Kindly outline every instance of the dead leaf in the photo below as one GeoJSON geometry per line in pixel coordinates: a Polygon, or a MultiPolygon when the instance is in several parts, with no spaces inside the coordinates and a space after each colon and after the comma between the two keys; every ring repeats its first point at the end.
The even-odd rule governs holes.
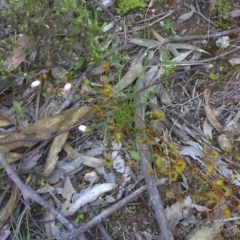
{"type": "Polygon", "coordinates": [[[192,203],[192,199],[188,196],[181,202],[179,201],[175,203],[166,209],[166,216],[170,223],[170,228],[173,229],[176,227],[180,220],[184,219],[185,218],[189,217],[189,211],[191,207],[192,203]]]}
{"type": "Polygon", "coordinates": [[[14,125],[12,121],[8,118],[1,114],[0,115],[0,127],[3,127],[10,126],[14,125]]]}
{"type": "Polygon", "coordinates": [[[82,170],[83,166],[82,165],[83,160],[81,158],[77,158],[71,161],[70,162],[65,159],[61,161],[58,161],[57,166],[53,173],[50,176],[46,178],[46,181],[50,184],[56,184],[60,179],[64,179],[66,176],[71,175],[77,174],[78,172],[82,170]]]}
{"type": "Polygon", "coordinates": [[[22,48],[15,48],[12,53],[12,55],[5,60],[3,66],[10,70],[11,71],[12,71],[18,67],[25,59],[26,54],[22,48]]]}
{"type": "Polygon", "coordinates": [[[5,154],[14,149],[21,147],[31,147],[33,146],[38,142],[30,141],[30,139],[44,139],[49,137],[50,135],[46,133],[42,132],[37,132],[30,134],[19,132],[21,133],[14,133],[9,135],[5,137],[0,139],[0,143],[11,142],[10,144],[0,146],[0,152],[4,154],[5,154]],[[23,139],[29,139],[29,141],[20,141],[23,139]]]}
{"type": "Polygon", "coordinates": [[[231,152],[233,147],[233,144],[232,143],[226,134],[222,134],[218,136],[217,141],[221,150],[225,152],[231,152]]]}
{"type": "Polygon", "coordinates": [[[72,215],[77,212],[78,209],[84,206],[89,203],[93,202],[95,200],[101,195],[107,192],[114,190],[117,186],[117,184],[113,183],[103,183],[105,184],[96,185],[90,190],[86,193],[77,199],[70,207],[66,212],[66,215],[72,215]]]}
{"type": "Polygon", "coordinates": [[[137,38],[132,38],[127,40],[129,41],[129,42],[137,45],[145,47],[150,48],[158,47],[161,43],[161,42],[154,40],[143,39],[137,38]]]}
{"type": "Polygon", "coordinates": [[[5,154],[8,153],[7,156],[6,157],[9,162],[13,162],[19,159],[22,155],[18,154],[13,155],[13,153],[9,153],[8,152],[14,149],[21,147],[30,147],[34,146],[37,142],[26,141],[24,142],[19,140],[26,139],[38,139],[42,138],[42,139],[50,137],[53,134],[57,132],[64,121],[65,120],[75,111],[76,111],[76,108],[72,109],[69,109],[59,114],[47,118],[43,118],[39,120],[34,123],[22,128],[21,132],[16,132],[9,135],[0,139],[0,143],[11,142],[11,144],[4,145],[0,145],[0,151],[1,153],[5,154]]]}
{"type": "Polygon", "coordinates": [[[87,173],[84,175],[84,180],[89,182],[90,183],[90,187],[91,186],[96,182],[100,179],[99,178],[96,172],[94,171],[87,173]]]}
{"type": "Polygon", "coordinates": [[[0,212],[0,220],[1,218],[0,225],[0,229],[2,228],[5,223],[11,215],[18,201],[19,197],[19,191],[16,185],[14,184],[13,183],[11,190],[11,195],[7,203],[2,209],[0,212]]]}
{"type": "Polygon", "coordinates": [[[113,88],[113,90],[117,92],[121,92],[121,91],[132,83],[140,74],[142,70],[142,64],[140,63],[138,63],[130,69],[124,76],[113,88]]]}
{"type": "Polygon", "coordinates": [[[204,93],[205,102],[204,107],[205,113],[208,120],[215,129],[221,134],[222,132],[222,126],[217,119],[213,113],[208,103],[209,101],[210,92],[208,88],[204,93]]]}
{"type": "Polygon", "coordinates": [[[67,154],[73,158],[81,158],[83,160],[83,164],[89,167],[96,168],[104,167],[106,165],[102,159],[99,159],[94,157],[88,156],[81,154],[76,151],[67,143],[66,142],[63,148],[67,153],[67,154]]]}
{"type": "Polygon", "coordinates": [[[233,65],[239,65],[240,63],[240,58],[233,58],[229,60],[229,63],[233,65]]]}
{"type": "Polygon", "coordinates": [[[18,38],[18,47],[14,48],[14,49],[10,57],[7,58],[4,62],[4,67],[8,68],[8,70],[12,71],[14,70],[24,61],[27,54],[25,50],[25,49],[29,49],[32,47],[32,43],[31,39],[27,35],[23,34],[18,38]]]}
{"type": "Polygon", "coordinates": [[[221,228],[223,224],[224,223],[212,223],[208,226],[200,226],[196,227],[194,231],[189,234],[185,239],[188,240],[211,240],[215,239],[215,236],[219,234],[221,232],[221,228]]]}
{"type": "MultiPolygon", "coordinates": [[[[52,215],[50,211],[46,211],[45,215],[44,216],[44,223],[47,237],[53,239],[61,239],[60,228],[59,230],[59,225],[57,226],[56,224],[54,215],[52,215]]],[[[51,198],[50,200],[49,198],[48,202],[50,205],[54,205],[54,204],[51,198]]]]}
{"type": "Polygon", "coordinates": [[[63,145],[64,145],[68,137],[69,133],[69,131],[66,131],[66,132],[59,135],[55,137],[50,149],[50,150],[47,157],[44,169],[44,176],[49,176],[54,170],[57,164],[58,160],[58,155],[62,149],[63,145]]]}
{"type": "Polygon", "coordinates": [[[191,11],[180,16],[177,21],[179,23],[189,20],[193,15],[195,11],[196,11],[194,6],[192,4],[190,5],[191,11]]]}
{"type": "Polygon", "coordinates": [[[70,207],[71,203],[71,199],[73,194],[75,193],[75,189],[74,189],[70,180],[69,177],[66,177],[64,185],[62,189],[62,194],[63,198],[65,198],[66,199],[62,205],[61,212],[64,216],[66,214],[66,210],[70,207]]]}
{"type": "Polygon", "coordinates": [[[195,160],[200,161],[201,157],[202,159],[204,155],[203,156],[203,151],[200,151],[202,150],[198,147],[194,146],[186,146],[182,147],[182,148],[179,153],[183,156],[189,156],[195,160]]]}
{"type": "Polygon", "coordinates": [[[57,164],[58,160],[58,155],[62,149],[68,137],[69,131],[67,131],[69,128],[76,124],[80,119],[83,120],[89,117],[93,114],[93,110],[92,108],[87,106],[84,106],[77,109],[63,122],[61,128],[58,130],[61,131],[67,130],[63,133],[55,137],[50,149],[47,157],[46,162],[44,169],[44,174],[45,176],[49,176],[54,170],[57,164]]]}
{"type": "Polygon", "coordinates": [[[203,131],[205,135],[206,136],[207,136],[212,140],[213,139],[212,135],[212,131],[213,129],[212,125],[207,122],[209,121],[204,120],[203,125],[203,131]]]}

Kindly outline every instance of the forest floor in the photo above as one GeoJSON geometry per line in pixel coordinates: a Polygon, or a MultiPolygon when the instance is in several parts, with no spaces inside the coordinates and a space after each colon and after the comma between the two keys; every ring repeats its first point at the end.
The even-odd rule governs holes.
{"type": "MultiPolygon", "coordinates": [[[[2,62],[12,75],[0,80],[0,162],[1,166],[0,239],[112,239],[147,240],[162,239],[193,240],[240,239],[240,66],[240,6],[235,0],[148,1],[145,8],[135,9],[117,16],[116,9],[117,3],[113,0],[106,8],[98,4],[102,10],[96,10],[98,1],[88,1],[86,7],[92,10],[95,17],[89,26],[99,25],[104,26],[93,41],[89,40],[89,52],[83,50],[81,39],[76,39],[71,50],[64,47],[73,39],[66,33],[58,37],[53,55],[62,60],[43,62],[38,55],[48,56],[50,36],[47,40],[38,40],[25,33],[3,29],[1,41],[6,58],[2,62]],[[11,46],[7,49],[3,42],[17,36],[18,47],[11,46]],[[74,52],[74,58],[67,57],[70,51],[74,52]],[[95,61],[103,53],[100,63],[95,61]],[[86,64],[86,58],[92,63],[86,64]]],[[[44,18],[46,29],[54,27],[55,18],[44,18]]],[[[82,39],[88,34],[82,31],[82,39]]]]}

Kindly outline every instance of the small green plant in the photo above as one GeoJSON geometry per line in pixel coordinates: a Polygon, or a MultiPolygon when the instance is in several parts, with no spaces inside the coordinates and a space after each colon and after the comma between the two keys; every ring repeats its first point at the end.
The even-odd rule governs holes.
{"type": "Polygon", "coordinates": [[[16,113],[16,119],[18,123],[21,123],[23,118],[23,110],[19,102],[15,100],[13,102],[13,106],[14,110],[16,113]]]}
{"type": "Polygon", "coordinates": [[[38,182],[40,186],[40,187],[44,187],[46,183],[46,180],[42,178],[40,178],[39,180],[38,178],[38,182]]]}
{"type": "Polygon", "coordinates": [[[219,77],[214,73],[212,72],[210,72],[209,77],[211,80],[216,81],[217,81],[219,77]]]}
{"type": "Polygon", "coordinates": [[[164,23],[164,28],[168,31],[172,33],[174,36],[176,33],[174,29],[171,21],[170,20],[166,20],[164,23]]]}
{"type": "Polygon", "coordinates": [[[217,21],[217,24],[223,29],[229,29],[229,24],[228,23],[224,23],[221,19],[221,21],[217,21]]]}
{"type": "Polygon", "coordinates": [[[163,51],[162,54],[162,64],[164,72],[165,73],[161,74],[161,78],[163,78],[169,76],[175,72],[176,65],[176,61],[174,61],[170,60],[170,56],[168,52],[167,51],[163,51]]]}
{"type": "Polygon", "coordinates": [[[85,219],[85,217],[83,213],[78,213],[78,214],[74,220],[75,223],[77,224],[84,221],[85,219]]]}
{"type": "Polygon", "coordinates": [[[126,13],[131,10],[138,8],[145,8],[147,5],[141,0],[119,0],[118,3],[118,8],[117,6],[116,11],[118,14],[122,13],[126,13]]]}
{"type": "Polygon", "coordinates": [[[229,2],[229,0],[218,0],[217,7],[218,12],[220,15],[224,15],[228,12],[230,7],[229,2]]]}
{"type": "Polygon", "coordinates": [[[141,156],[140,156],[139,152],[134,151],[130,151],[130,156],[135,160],[140,161],[141,160],[141,156]]]}

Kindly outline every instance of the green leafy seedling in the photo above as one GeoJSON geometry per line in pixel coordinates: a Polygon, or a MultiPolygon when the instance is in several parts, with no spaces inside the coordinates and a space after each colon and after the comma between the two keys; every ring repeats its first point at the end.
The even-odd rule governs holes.
{"type": "Polygon", "coordinates": [[[140,161],[141,157],[139,153],[135,151],[130,151],[130,156],[134,159],[138,161],[140,161]]]}
{"type": "Polygon", "coordinates": [[[13,100],[13,106],[15,113],[16,111],[17,118],[17,122],[20,123],[22,122],[23,114],[23,110],[19,102],[15,100],[13,100]]]}
{"type": "Polygon", "coordinates": [[[168,31],[172,33],[174,36],[176,34],[174,29],[172,25],[172,22],[170,20],[166,20],[164,23],[164,28],[168,31]]]}
{"type": "Polygon", "coordinates": [[[211,80],[216,81],[218,80],[218,77],[215,73],[211,72],[210,72],[209,76],[211,80]]]}
{"type": "Polygon", "coordinates": [[[74,221],[77,225],[79,222],[83,222],[85,219],[84,214],[80,213],[76,216],[76,217],[74,221]]]}
{"type": "Polygon", "coordinates": [[[118,3],[118,8],[116,8],[116,10],[118,14],[122,13],[126,13],[131,10],[138,8],[145,8],[147,6],[146,3],[145,3],[141,0],[119,0],[118,3]]]}
{"type": "Polygon", "coordinates": [[[83,65],[84,63],[84,59],[79,59],[79,60],[75,62],[74,67],[75,70],[79,70],[83,65]]]}

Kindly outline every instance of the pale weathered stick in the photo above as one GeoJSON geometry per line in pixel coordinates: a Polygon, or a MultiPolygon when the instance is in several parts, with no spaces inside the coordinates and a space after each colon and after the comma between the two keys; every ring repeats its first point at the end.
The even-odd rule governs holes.
{"type": "MultiPolygon", "coordinates": [[[[145,173],[150,165],[151,167],[150,156],[150,150],[147,144],[143,144],[140,140],[141,136],[136,136],[136,143],[138,147],[140,153],[141,159],[141,171],[144,176],[150,198],[150,202],[153,208],[155,213],[155,217],[158,223],[160,230],[161,230],[162,240],[173,240],[174,238],[172,233],[171,233],[169,224],[162,201],[161,197],[158,190],[155,176],[152,174],[149,175],[145,173]]],[[[136,128],[141,129],[143,133],[146,131],[145,122],[144,123],[145,115],[145,110],[146,106],[140,102],[145,91],[139,91],[143,89],[144,81],[143,76],[138,83],[136,98],[136,102],[139,103],[136,107],[134,112],[135,122],[136,128]]]]}
{"type": "MultiPolygon", "coordinates": [[[[65,234],[65,239],[72,239],[70,240],[78,239],[78,237],[79,235],[84,233],[100,223],[101,222],[105,220],[105,219],[113,214],[117,211],[124,207],[135,199],[141,194],[148,189],[146,185],[141,187],[132,193],[127,196],[123,199],[114,204],[107,209],[105,210],[95,217],[78,229],[76,229],[73,233],[65,234]]],[[[157,181],[157,185],[161,185],[165,183],[166,182],[166,178],[157,181]]]]}

